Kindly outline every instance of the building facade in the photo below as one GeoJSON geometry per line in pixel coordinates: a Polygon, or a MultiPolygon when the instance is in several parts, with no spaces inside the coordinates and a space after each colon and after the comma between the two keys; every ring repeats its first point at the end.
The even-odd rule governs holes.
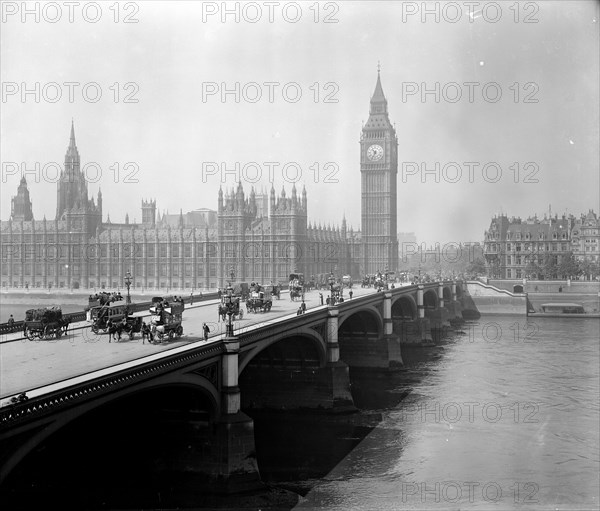
{"type": "Polygon", "coordinates": [[[370,274],[386,270],[395,271],[398,267],[397,212],[397,188],[398,142],[395,130],[389,119],[387,101],[384,95],[378,70],[378,75],[375,90],[371,99],[368,122],[363,126],[360,141],[361,201],[361,231],[363,250],[362,273],[370,274]]]}
{"type": "Polygon", "coordinates": [[[345,218],[339,227],[311,225],[308,221],[308,203],[305,189],[299,195],[294,185],[288,198],[284,188],[278,196],[272,187],[267,199],[265,192],[257,195],[253,188],[247,197],[240,182],[235,190],[219,191],[217,211],[202,209],[179,215],[157,214],[156,200],[141,200],[141,223],[130,223],[128,214],[123,224],[102,221],[102,193],[98,193],[97,201],[88,198],[87,183],[81,169],[73,124],[64,167],[57,185],[57,211],[55,220],[34,220],[26,179],[22,178],[12,204],[11,219],[0,223],[1,260],[1,287],[32,288],[66,288],[113,289],[122,287],[127,272],[132,272],[134,289],[201,289],[223,287],[227,281],[287,282],[290,272],[302,272],[308,277],[332,271],[338,275],[348,273],[358,276],[360,251],[360,236],[347,228],[345,218]]]}
{"type": "Polygon", "coordinates": [[[600,222],[596,214],[591,209],[587,215],[582,215],[578,218],[572,215],[548,216],[538,220],[536,216],[523,220],[502,215],[493,218],[489,228],[485,233],[484,254],[489,276],[506,279],[539,278],[541,268],[549,265],[558,266],[568,257],[573,256],[576,261],[582,262],[586,261],[597,265],[600,261],[600,222]]]}

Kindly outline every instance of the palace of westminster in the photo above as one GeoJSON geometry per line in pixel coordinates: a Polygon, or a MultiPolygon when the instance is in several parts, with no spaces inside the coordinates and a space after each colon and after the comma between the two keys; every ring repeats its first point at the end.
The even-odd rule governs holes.
{"type": "Polygon", "coordinates": [[[307,276],[334,273],[358,276],[387,270],[394,271],[398,266],[397,217],[397,136],[388,116],[388,108],[378,72],[376,87],[370,102],[369,119],[363,127],[360,142],[361,200],[361,232],[347,229],[345,218],[338,227],[315,225],[308,222],[308,203],[305,188],[299,194],[294,185],[288,197],[284,188],[278,196],[272,186],[269,193],[245,192],[241,184],[229,191],[218,190],[218,211],[202,209],[185,214],[156,216],[156,200],[142,200],[142,223],[118,223],[103,220],[102,195],[89,199],[86,179],[81,170],[73,123],[64,166],[57,185],[57,207],[55,220],[34,220],[26,178],[22,177],[12,204],[11,219],[0,223],[1,260],[1,287],[56,288],[117,288],[122,286],[127,272],[131,272],[133,289],[198,289],[222,287],[229,281],[287,282],[290,272],[300,272],[307,276]]]}

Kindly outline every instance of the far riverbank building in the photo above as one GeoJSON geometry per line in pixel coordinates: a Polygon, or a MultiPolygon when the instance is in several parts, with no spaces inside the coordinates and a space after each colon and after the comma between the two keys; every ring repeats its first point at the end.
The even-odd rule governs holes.
{"type": "Polygon", "coordinates": [[[348,229],[344,218],[339,226],[316,225],[308,221],[308,202],[305,188],[298,192],[294,184],[288,196],[284,187],[278,195],[272,185],[269,192],[251,190],[247,194],[240,183],[233,189],[219,190],[217,211],[202,209],[179,215],[157,214],[156,200],[141,200],[142,223],[130,223],[127,215],[124,223],[112,223],[109,216],[103,221],[102,192],[90,200],[88,186],[81,168],[73,123],[63,171],[57,184],[57,207],[55,220],[35,220],[26,180],[22,178],[12,204],[11,219],[0,223],[2,262],[1,287],[114,289],[122,286],[127,272],[131,271],[134,289],[198,289],[222,287],[232,280],[236,282],[286,282],[291,272],[302,272],[308,278],[334,272],[338,277],[348,273],[358,280],[363,274],[397,270],[398,263],[396,178],[397,172],[397,137],[388,117],[387,103],[378,73],[376,87],[370,102],[369,119],[362,129],[360,144],[360,163],[362,202],[361,233],[348,229]]]}

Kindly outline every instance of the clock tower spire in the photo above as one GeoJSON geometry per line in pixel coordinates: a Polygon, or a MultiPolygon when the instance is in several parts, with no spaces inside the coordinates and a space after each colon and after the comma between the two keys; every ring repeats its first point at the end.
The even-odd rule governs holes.
{"type": "Polygon", "coordinates": [[[396,133],[388,115],[388,105],[382,88],[379,64],[376,86],[370,101],[369,117],[367,123],[363,126],[360,142],[362,258],[362,273],[373,274],[379,271],[397,271],[398,262],[397,219],[397,189],[398,143],[396,133]]]}

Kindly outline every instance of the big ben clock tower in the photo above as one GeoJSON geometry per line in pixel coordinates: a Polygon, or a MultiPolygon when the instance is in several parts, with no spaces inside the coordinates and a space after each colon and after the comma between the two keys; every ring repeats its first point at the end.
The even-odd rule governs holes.
{"type": "Polygon", "coordinates": [[[368,121],[363,127],[360,143],[361,179],[361,220],[362,242],[362,271],[366,274],[373,274],[379,271],[397,271],[398,262],[397,219],[397,191],[398,143],[395,130],[389,120],[387,101],[384,95],[378,70],[376,87],[370,102],[370,109],[368,121]]]}

